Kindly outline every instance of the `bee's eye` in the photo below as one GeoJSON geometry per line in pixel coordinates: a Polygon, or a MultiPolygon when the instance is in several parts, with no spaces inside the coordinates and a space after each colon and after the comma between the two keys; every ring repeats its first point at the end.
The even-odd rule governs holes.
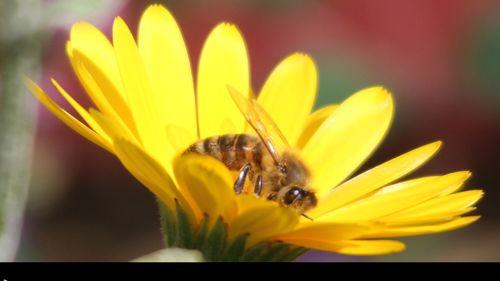
{"type": "Polygon", "coordinates": [[[299,187],[295,186],[294,186],[287,192],[286,193],[283,199],[283,203],[286,205],[290,205],[297,199],[304,197],[305,193],[305,191],[299,187]]]}

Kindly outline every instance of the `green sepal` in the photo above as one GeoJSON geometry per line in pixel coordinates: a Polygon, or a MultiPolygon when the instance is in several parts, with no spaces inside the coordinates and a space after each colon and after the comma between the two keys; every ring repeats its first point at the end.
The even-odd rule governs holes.
{"type": "Polygon", "coordinates": [[[175,244],[177,247],[191,249],[193,248],[194,232],[190,221],[188,216],[184,210],[175,199],[177,225],[176,230],[176,239],[175,244]]]}
{"type": "Polygon", "coordinates": [[[175,247],[176,231],[176,226],[174,212],[164,205],[161,201],[157,200],[159,210],[160,214],[160,220],[161,230],[163,235],[163,239],[166,247],[175,247]]]}
{"type": "Polygon", "coordinates": [[[293,260],[308,250],[305,248],[299,247],[276,241],[277,242],[273,242],[262,242],[250,248],[244,253],[240,259],[241,261],[250,262],[260,262],[283,261],[291,261],[293,260]]]}
{"type": "Polygon", "coordinates": [[[246,253],[244,253],[241,259],[241,261],[258,261],[258,259],[265,251],[267,247],[267,243],[259,243],[246,251],[246,253]]]}
{"type": "Polygon", "coordinates": [[[179,204],[175,201],[175,211],[168,208],[162,202],[158,201],[159,209],[161,217],[161,225],[164,241],[167,247],[172,247],[190,249],[197,249],[202,253],[206,261],[220,261],[231,262],[235,261],[250,262],[291,261],[304,253],[308,249],[291,245],[277,241],[271,241],[261,242],[251,247],[247,246],[248,239],[251,234],[247,233],[242,234],[230,241],[228,239],[227,226],[221,216],[210,227],[210,218],[206,213],[198,225],[190,221],[188,215],[179,204]]]}
{"type": "Polygon", "coordinates": [[[194,249],[200,249],[202,245],[205,241],[208,233],[209,227],[208,229],[209,222],[209,218],[207,214],[204,214],[204,216],[201,222],[197,232],[195,238],[193,246],[194,249]]]}
{"type": "Polygon", "coordinates": [[[289,245],[288,244],[280,243],[272,243],[274,244],[269,244],[268,249],[259,257],[259,261],[262,261],[267,262],[276,260],[276,258],[281,256],[285,254],[288,250],[289,249],[289,245]]]}
{"type": "Polygon", "coordinates": [[[301,247],[295,246],[290,246],[290,248],[288,252],[284,253],[284,255],[276,258],[280,260],[281,261],[292,261],[294,260],[309,250],[309,249],[301,247]]]}
{"type": "Polygon", "coordinates": [[[222,253],[224,249],[227,236],[227,232],[226,227],[222,218],[223,217],[219,217],[212,228],[205,241],[201,247],[201,251],[206,259],[212,261],[219,261],[222,253]]]}
{"type": "Polygon", "coordinates": [[[227,248],[222,256],[221,261],[240,261],[240,260],[244,253],[247,240],[250,235],[249,233],[244,233],[239,236],[233,240],[227,248]]]}

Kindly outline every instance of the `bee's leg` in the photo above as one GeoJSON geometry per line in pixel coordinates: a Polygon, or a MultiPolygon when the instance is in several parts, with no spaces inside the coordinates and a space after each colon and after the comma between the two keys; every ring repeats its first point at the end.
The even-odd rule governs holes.
{"type": "Polygon", "coordinates": [[[258,175],[258,176],[255,183],[254,194],[258,196],[260,196],[262,191],[262,175],[258,175]]]}
{"type": "Polygon", "coordinates": [[[236,194],[241,194],[242,191],[246,180],[246,178],[251,168],[251,165],[248,163],[242,167],[236,180],[234,184],[234,189],[236,194]]]}
{"type": "Polygon", "coordinates": [[[304,213],[301,213],[302,216],[310,220],[310,221],[314,221],[313,218],[310,217],[304,213]]]}
{"type": "Polygon", "coordinates": [[[277,199],[277,193],[271,193],[267,196],[267,200],[274,201],[278,200],[277,199]]]}

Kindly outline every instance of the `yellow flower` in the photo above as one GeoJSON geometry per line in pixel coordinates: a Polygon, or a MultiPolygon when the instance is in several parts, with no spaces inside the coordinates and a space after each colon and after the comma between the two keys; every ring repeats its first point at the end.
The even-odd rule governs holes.
{"type": "Polygon", "coordinates": [[[314,220],[306,219],[293,209],[248,194],[236,195],[233,190],[234,175],[220,162],[208,156],[189,155],[178,157],[181,152],[200,138],[228,133],[254,133],[245,128],[246,122],[228,93],[227,84],[242,93],[251,93],[248,57],[243,37],[234,25],[223,23],[215,27],[207,38],[201,53],[195,89],[187,50],[180,30],[171,14],[163,6],[153,5],[146,10],[140,21],[137,43],[124,21],[117,17],[114,23],[112,43],[95,27],[87,23],[77,23],[72,27],[66,51],[76,74],[96,108],[84,109],[53,79],[53,84],[86,123],[81,123],[55,103],[34,82],[28,81],[31,91],[55,115],[78,133],[118,157],[127,169],[159,198],[162,204],[163,224],[167,246],[200,249],[208,260],[290,260],[308,248],[358,255],[386,254],[403,250],[405,245],[398,241],[374,239],[434,233],[462,227],[478,220],[478,216],[461,216],[470,211],[483,194],[481,190],[458,191],[470,175],[468,171],[419,178],[395,182],[423,164],[436,153],[442,143],[436,142],[422,146],[351,178],[352,174],[368,157],[384,137],[393,116],[393,101],[389,92],[381,87],[367,88],[355,94],[339,105],[331,105],[311,113],[314,105],[317,87],[317,72],[313,60],[306,54],[293,54],[283,60],[270,75],[258,96],[258,102],[274,120],[296,152],[312,171],[313,186],[319,203],[306,214],[314,220]]]}

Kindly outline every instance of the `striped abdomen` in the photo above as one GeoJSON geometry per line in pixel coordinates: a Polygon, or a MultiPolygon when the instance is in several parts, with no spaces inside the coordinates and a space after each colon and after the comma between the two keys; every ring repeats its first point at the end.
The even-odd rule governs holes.
{"type": "Polygon", "coordinates": [[[262,166],[263,158],[269,157],[267,151],[258,137],[247,134],[228,134],[226,135],[210,137],[195,143],[188,148],[185,153],[196,153],[204,155],[209,155],[223,162],[230,170],[240,170],[245,164],[250,163],[255,171],[256,172],[262,170],[262,166]]]}

